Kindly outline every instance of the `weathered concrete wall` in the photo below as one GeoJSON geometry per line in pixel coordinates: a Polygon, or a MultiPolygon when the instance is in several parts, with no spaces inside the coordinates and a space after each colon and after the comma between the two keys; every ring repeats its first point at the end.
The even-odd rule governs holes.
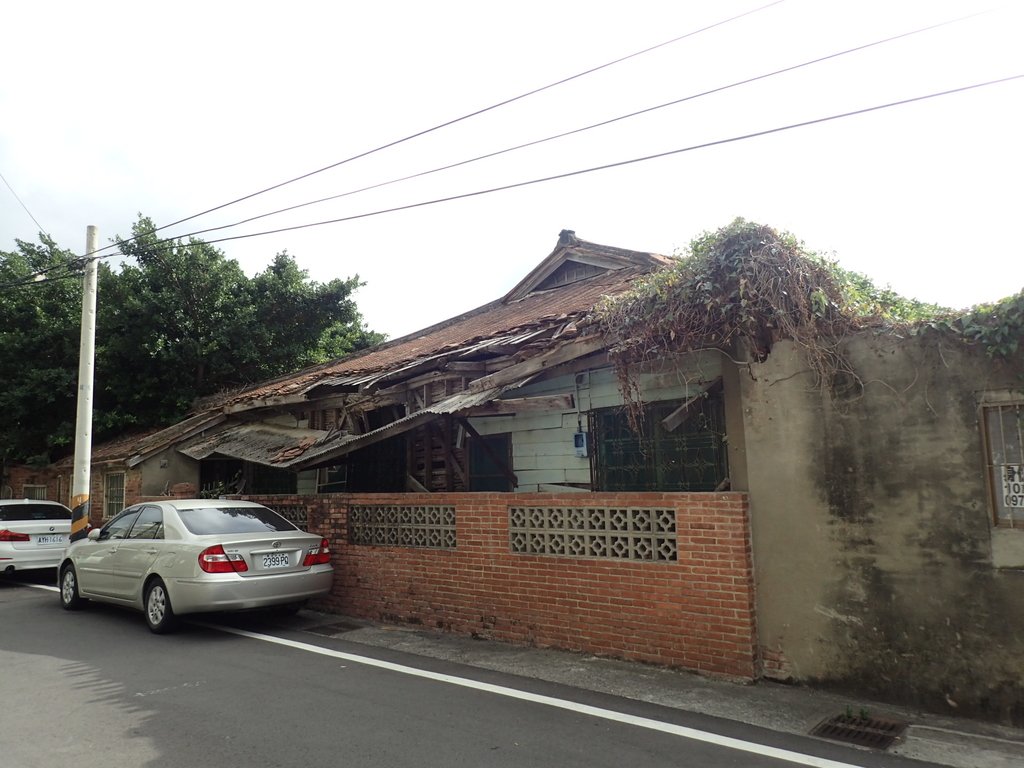
{"type": "Polygon", "coordinates": [[[199,487],[199,462],[180,453],[173,449],[169,449],[148,459],[139,466],[141,473],[141,495],[154,497],[168,494],[171,486],[178,483],[187,482],[199,487]]]}
{"type": "Polygon", "coordinates": [[[767,360],[740,376],[762,655],[766,675],[822,683],[872,697],[1024,725],[1024,570],[998,566],[1015,563],[1011,554],[1024,544],[1024,530],[995,530],[989,510],[977,404],[980,391],[1021,388],[1024,365],[1014,369],[965,346],[919,337],[901,339],[864,333],[844,345],[859,380],[841,379],[825,390],[817,387],[798,348],[787,343],[777,345],[767,360]]]}

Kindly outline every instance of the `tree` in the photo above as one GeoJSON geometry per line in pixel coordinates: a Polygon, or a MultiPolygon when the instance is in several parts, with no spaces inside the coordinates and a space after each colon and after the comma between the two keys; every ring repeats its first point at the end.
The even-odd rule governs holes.
{"type": "Polygon", "coordinates": [[[71,252],[58,249],[53,241],[43,236],[41,246],[18,240],[16,252],[0,252],[0,367],[4,383],[0,388],[0,456],[25,460],[46,455],[72,442],[76,400],[81,311],[80,263],[71,252]]]}
{"type": "Polygon", "coordinates": [[[151,220],[140,216],[129,239],[117,238],[121,252],[135,261],[100,284],[102,303],[98,335],[98,376],[109,427],[165,425],[184,416],[196,398],[255,382],[327,360],[382,341],[384,337],[366,329],[351,294],[361,285],[357,277],[320,284],[312,281],[287,253],[278,254],[267,269],[250,280],[235,261],[202,240],[164,241],[157,237],[151,220]]]}
{"type": "Polygon", "coordinates": [[[361,284],[357,276],[344,280],[336,279],[324,284],[308,282],[308,272],[301,270],[287,251],[276,256],[269,268],[251,280],[250,301],[256,312],[254,325],[261,337],[260,342],[264,351],[252,361],[259,365],[250,378],[257,379],[287,373],[301,367],[341,357],[354,351],[384,341],[383,335],[365,330],[351,295],[361,284]]]}
{"type": "MultiPolygon", "coordinates": [[[[218,249],[197,239],[162,241],[150,220],[140,215],[130,239],[118,238],[119,248],[130,259],[117,270],[100,264],[96,346],[94,434],[100,439],[134,428],[157,427],[172,423],[188,413],[196,399],[326,361],[383,341],[383,335],[367,330],[351,295],[361,284],[357,277],[313,283],[288,253],[278,254],[267,269],[251,279],[218,249]]],[[[44,238],[41,247],[18,241],[18,252],[0,254],[0,309],[0,360],[6,383],[0,390],[0,454],[19,461],[38,454],[51,456],[73,444],[81,303],[81,261],[44,238]],[[31,278],[41,272],[48,279],[36,282],[31,278]]]]}

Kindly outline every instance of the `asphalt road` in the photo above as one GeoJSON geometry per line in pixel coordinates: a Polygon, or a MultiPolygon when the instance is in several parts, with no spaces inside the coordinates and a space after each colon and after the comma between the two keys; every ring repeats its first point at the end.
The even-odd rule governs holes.
{"type": "Polygon", "coordinates": [[[297,624],[257,614],[206,617],[167,637],[150,634],[140,614],[95,604],[76,614],[61,610],[56,592],[47,590],[53,574],[0,579],[0,768],[100,768],[176,768],[207,765],[243,765],[264,768],[310,766],[478,766],[637,767],[766,768],[807,765],[823,768],[923,766],[920,763],[560,685],[357,644],[296,629],[297,624]]]}

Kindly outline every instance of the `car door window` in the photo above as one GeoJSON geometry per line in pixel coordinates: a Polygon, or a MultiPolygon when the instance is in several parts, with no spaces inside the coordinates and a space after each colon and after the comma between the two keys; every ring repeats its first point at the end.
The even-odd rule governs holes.
{"type": "Polygon", "coordinates": [[[159,508],[152,506],[147,506],[142,509],[131,528],[127,538],[132,539],[163,539],[162,513],[159,508]]]}
{"type": "Polygon", "coordinates": [[[121,539],[125,538],[132,525],[140,513],[140,509],[129,509],[109,522],[102,528],[99,537],[99,541],[108,540],[121,539]]]}

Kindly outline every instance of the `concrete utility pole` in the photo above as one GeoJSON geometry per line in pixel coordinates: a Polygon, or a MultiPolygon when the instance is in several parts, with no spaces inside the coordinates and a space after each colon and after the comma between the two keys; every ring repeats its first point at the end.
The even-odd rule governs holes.
{"type": "Polygon", "coordinates": [[[72,503],[73,513],[70,540],[74,541],[86,535],[90,517],[90,490],[91,434],[92,419],[98,259],[94,254],[98,248],[98,229],[90,224],[87,228],[86,267],[83,282],[83,290],[75,446],[72,485],[72,503]]]}

